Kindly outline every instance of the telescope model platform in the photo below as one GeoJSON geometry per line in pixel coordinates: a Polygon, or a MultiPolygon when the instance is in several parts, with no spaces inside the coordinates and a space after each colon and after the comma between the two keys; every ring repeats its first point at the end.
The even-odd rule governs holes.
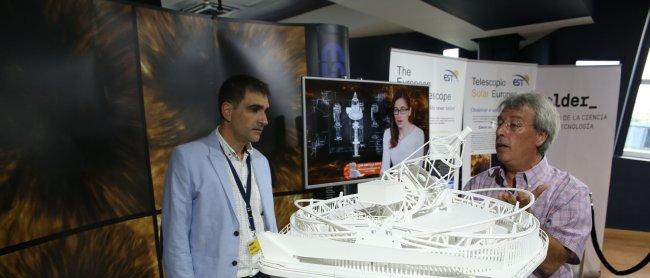
{"type": "Polygon", "coordinates": [[[541,230],[538,219],[526,211],[534,202],[533,193],[519,189],[484,189],[472,191],[463,191],[446,188],[461,163],[461,148],[471,129],[467,128],[454,135],[432,139],[421,147],[428,150],[425,156],[415,157],[419,149],[401,163],[384,172],[381,179],[358,184],[358,193],[326,200],[306,199],[294,201],[298,209],[290,218],[290,223],[279,233],[264,232],[259,235],[262,250],[261,271],[272,276],[289,277],[490,277],[528,277],[545,258],[548,246],[548,236],[541,230]],[[528,194],[531,202],[524,206],[514,205],[480,194],[503,190],[515,191],[519,194],[528,194]]]}

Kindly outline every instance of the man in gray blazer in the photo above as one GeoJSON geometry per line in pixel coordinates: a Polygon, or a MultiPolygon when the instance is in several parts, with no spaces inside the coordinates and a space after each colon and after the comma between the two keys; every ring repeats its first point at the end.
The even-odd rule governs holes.
{"type": "Polygon", "coordinates": [[[165,181],[162,215],[163,245],[163,265],[167,277],[216,277],[220,278],[241,277],[267,277],[259,271],[259,245],[256,235],[263,231],[277,232],[272,193],[270,168],[266,157],[251,146],[251,142],[259,141],[263,128],[268,124],[266,112],[269,107],[268,95],[269,91],[266,84],[250,76],[238,75],[230,78],[223,83],[219,91],[219,105],[222,124],[205,138],[178,146],[173,150],[165,181]]]}

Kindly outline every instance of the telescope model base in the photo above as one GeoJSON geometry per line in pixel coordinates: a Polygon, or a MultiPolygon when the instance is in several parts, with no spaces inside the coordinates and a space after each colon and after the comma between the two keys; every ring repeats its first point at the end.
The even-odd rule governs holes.
{"type": "Polygon", "coordinates": [[[259,235],[262,252],[260,267],[262,273],[282,277],[456,277],[528,277],[545,258],[548,246],[548,236],[541,230],[538,219],[526,211],[534,203],[534,195],[526,190],[507,188],[483,189],[472,191],[448,189],[447,184],[461,165],[461,146],[471,130],[467,128],[458,134],[432,139],[421,147],[427,149],[426,156],[415,157],[419,149],[402,162],[384,172],[381,179],[359,184],[358,193],[326,200],[306,199],[294,201],[299,210],[291,216],[290,223],[279,233],[264,232],[259,235]],[[502,190],[516,191],[520,194],[528,194],[532,202],[521,207],[482,194],[502,190]]]}

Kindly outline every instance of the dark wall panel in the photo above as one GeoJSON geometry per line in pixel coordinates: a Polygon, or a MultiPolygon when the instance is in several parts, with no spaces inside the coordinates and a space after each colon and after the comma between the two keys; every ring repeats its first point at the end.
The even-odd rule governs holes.
{"type": "Polygon", "coordinates": [[[0,45],[0,158],[0,277],[154,277],[160,275],[156,227],[160,225],[155,203],[160,203],[164,176],[171,148],[212,132],[218,123],[217,92],[223,80],[234,74],[250,74],[267,82],[271,89],[269,119],[270,123],[256,147],[269,158],[273,175],[274,192],[283,195],[276,198],[278,222],[284,227],[295,208],[291,200],[311,197],[311,193],[293,194],[302,191],[301,102],[300,76],[306,75],[305,28],[300,26],[214,20],[209,18],[102,0],[55,1],[38,0],[34,1],[4,1],[0,7],[0,36],[8,39],[0,45]]]}
{"type": "Polygon", "coordinates": [[[141,277],[159,277],[159,272],[151,217],[145,217],[75,234],[25,249],[0,257],[0,277],[141,277]]]}
{"type": "Polygon", "coordinates": [[[306,74],[305,47],[305,27],[231,21],[222,21],[143,8],[137,8],[137,14],[144,101],[146,117],[150,159],[157,207],[160,207],[165,173],[172,148],[178,145],[205,136],[216,128],[219,118],[217,103],[218,89],[224,80],[233,74],[247,74],[257,77],[269,84],[270,96],[269,123],[256,147],[266,155],[272,165],[274,192],[302,190],[302,157],[295,119],[301,115],[301,100],[300,77],[306,74]]]}
{"type": "Polygon", "coordinates": [[[0,46],[0,153],[0,249],[20,243],[66,230],[111,219],[149,211],[153,208],[145,152],[145,138],[136,73],[135,43],[131,7],[110,2],[74,1],[3,1],[0,17],[0,36],[6,39],[0,46]]]}
{"type": "Polygon", "coordinates": [[[215,57],[213,48],[214,36],[212,21],[203,17],[184,15],[144,8],[136,8],[143,97],[146,116],[151,172],[155,192],[156,208],[160,208],[162,200],[162,191],[167,162],[171,153],[171,148],[181,143],[193,140],[203,136],[216,126],[218,116],[216,108],[217,104],[216,91],[220,85],[215,77],[222,74],[215,65],[222,62],[220,56],[215,57]]]}
{"type": "Polygon", "coordinates": [[[271,107],[268,113],[269,123],[256,146],[268,159],[271,166],[274,193],[303,190],[302,140],[299,136],[299,130],[301,122],[297,121],[302,115],[302,98],[301,77],[307,75],[307,70],[305,38],[305,26],[286,26],[265,24],[228,22],[230,23],[219,25],[218,36],[219,48],[215,50],[221,55],[228,58],[224,67],[225,74],[222,79],[232,74],[245,73],[253,75],[268,83],[271,93],[269,98],[271,107]]]}

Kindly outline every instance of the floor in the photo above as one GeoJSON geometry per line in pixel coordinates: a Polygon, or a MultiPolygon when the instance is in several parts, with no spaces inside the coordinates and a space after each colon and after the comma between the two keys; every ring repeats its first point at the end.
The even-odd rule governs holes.
{"type": "MultiPolygon", "coordinates": [[[[614,229],[605,229],[604,250],[604,254],[606,258],[615,269],[620,270],[628,269],[634,265],[639,263],[650,251],[650,232],[643,232],[614,229]]],[[[625,276],[617,276],[608,271],[603,265],[601,268],[601,277],[607,278],[618,277],[633,278],[650,277],[650,263],[642,269],[632,274],[625,276]]]]}

